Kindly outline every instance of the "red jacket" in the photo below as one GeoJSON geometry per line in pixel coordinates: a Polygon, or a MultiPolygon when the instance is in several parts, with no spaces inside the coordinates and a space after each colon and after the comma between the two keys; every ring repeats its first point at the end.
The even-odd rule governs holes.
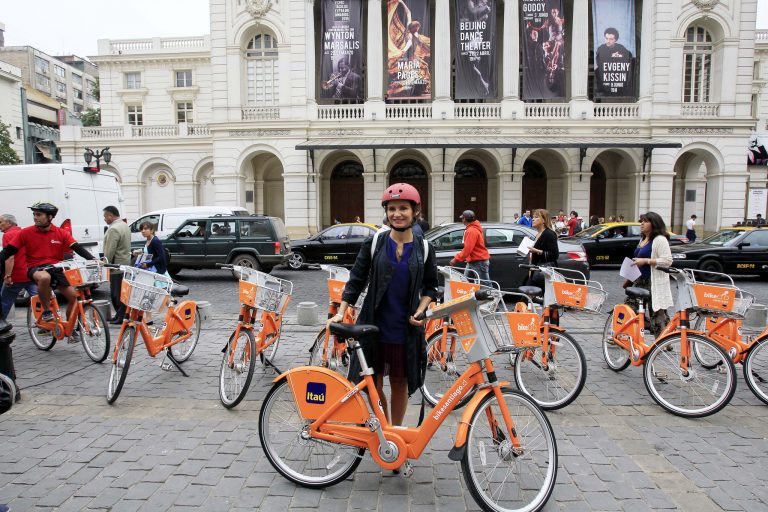
{"type": "Polygon", "coordinates": [[[464,237],[464,248],[454,257],[458,262],[464,262],[489,260],[489,254],[485,245],[482,227],[479,221],[474,221],[466,226],[464,237]]]}
{"type": "MultiPolygon", "coordinates": [[[[11,275],[13,283],[25,283],[30,281],[27,274],[26,250],[22,246],[15,255],[13,270],[11,275]]],[[[16,246],[18,249],[17,239],[22,230],[19,226],[13,226],[6,231],[2,237],[2,248],[10,244],[16,246]]],[[[0,275],[4,274],[4,268],[0,270],[0,275]]]]}

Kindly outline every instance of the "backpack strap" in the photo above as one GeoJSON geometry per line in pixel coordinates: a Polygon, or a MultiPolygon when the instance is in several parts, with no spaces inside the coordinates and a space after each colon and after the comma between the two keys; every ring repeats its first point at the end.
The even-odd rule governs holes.
{"type": "MultiPolygon", "coordinates": [[[[373,260],[377,246],[380,234],[388,232],[391,228],[384,226],[377,231],[373,236],[371,248],[371,259],[373,260]]],[[[429,245],[428,241],[424,238],[422,238],[423,246],[423,259],[425,264],[428,257],[429,251],[429,245]]]]}

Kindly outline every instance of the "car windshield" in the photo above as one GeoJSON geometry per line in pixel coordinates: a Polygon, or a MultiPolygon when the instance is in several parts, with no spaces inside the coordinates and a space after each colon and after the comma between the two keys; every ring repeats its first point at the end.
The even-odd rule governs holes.
{"type": "Polygon", "coordinates": [[[597,233],[606,227],[602,225],[596,225],[582,231],[573,235],[576,237],[583,238],[590,237],[597,233]]]}
{"type": "Polygon", "coordinates": [[[700,243],[709,245],[718,246],[728,246],[732,245],[736,238],[737,238],[744,233],[740,230],[722,230],[707,238],[701,241],[700,243]]]}

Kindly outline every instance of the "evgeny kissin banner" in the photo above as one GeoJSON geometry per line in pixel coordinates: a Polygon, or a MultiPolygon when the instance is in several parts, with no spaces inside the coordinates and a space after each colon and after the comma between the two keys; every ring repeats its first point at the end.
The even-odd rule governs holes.
{"type": "Polygon", "coordinates": [[[523,39],[523,99],[565,99],[566,74],[564,65],[566,52],[565,35],[566,21],[563,16],[563,0],[521,0],[521,31],[523,39]]]}
{"type": "Polygon", "coordinates": [[[431,24],[428,0],[387,0],[388,67],[387,97],[393,99],[431,99],[431,24]]]}
{"type": "Polygon", "coordinates": [[[592,0],[593,44],[595,60],[594,98],[637,98],[636,82],[635,0],[592,0]]]}
{"type": "Polygon", "coordinates": [[[362,0],[323,0],[322,9],[321,73],[320,80],[321,96],[325,98],[340,99],[364,99],[364,84],[361,69],[363,47],[362,46],[362,0]]]}
{"type": "Polygon", "coordinates": [[[456,77],[455,88],[455,99],[484,99],[497,97],[496,34],[496,5],[495,0],[455,0],[456,23],[455,32],[456,77]]]}

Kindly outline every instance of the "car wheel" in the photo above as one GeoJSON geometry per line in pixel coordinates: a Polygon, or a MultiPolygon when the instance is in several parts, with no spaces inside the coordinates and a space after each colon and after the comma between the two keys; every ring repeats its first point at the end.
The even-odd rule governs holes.
{"type": "Polygon", "coordinates": [[[300,270],[306,262],[304,255],[302,253],[294,251],[288,260],[288,266],[293,270],[300,270]]]}
{"type": "MultiPolygon", "coordinates": [[[[699,264],[698,269],[704,271],[708,272],[723,273],[723,268],[722,264],[718,261],[713,259],[708,259],[699,264]]],[[[703,281],[712,282],[718,281],[720,278],[717,276],[709,274],[699,274],[696,278],[703,281]]]]}
{"type": "Polygon", "coordinates": [[[261,270],[261,266],[258,261],[255,257],[247,254],[239,254],[233,258],[231,264],[257,270],[261,270]]]}

